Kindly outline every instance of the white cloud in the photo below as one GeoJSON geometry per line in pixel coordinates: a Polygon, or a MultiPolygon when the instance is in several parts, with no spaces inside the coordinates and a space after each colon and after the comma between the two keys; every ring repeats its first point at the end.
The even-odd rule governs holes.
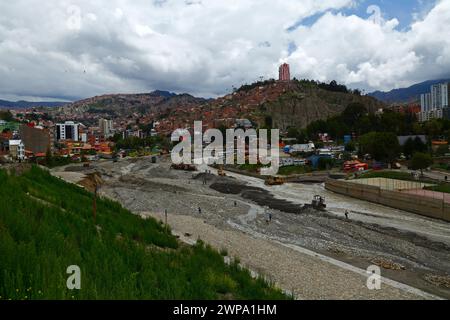
{"type": "Polygon", "coordinates": [[[397,31],[398,21],[394,19],[387,21],[381,20],[379,24],[374,23],[370,18],[366,20],[356,16],[344,16],[340,14],[327,13],[310,27],[302,27],[295,31],[291,38],[296,41],[299,49],[293,54],[288,59],[295,69],[300,70],[300,77],[315,78],[325,81],[335,79],[352,86],[359,86],[369,90],[390,88],[410,85],[416,82],[450,76],[450,33],[443,27],[450,25],[450,0],[442,0],[428,13],[423,20],[417,21],[406,31],[397,31]]]}
{"type": "Polygon", "coordinates": [[[335,79],[350,85],[371,89],[385,89],[439,76],[446,70],[450,70],[450,39],[442,27],[450,24],[450,0],[442,0],[421,20],[417,20],[408,31],[397,31],[397,19],[383,21],[378,25],[367,19],[339,14],[340,9],[357,5],[353,0],[279,0],[139,0],[59,1],[18,0],[0,3],[0,96],[38,96],[72,98],[84,97],[111,92],[142,92],[159,89],[203,95],[216,95],[224,93],[233,86],[256,80],[260,77],[276,77],[278,62],[285,60],[292,64],[292,73],[297,77],[329,81],[335,79]],[[285,31],[301,19],[319,13],[326,13],[310,27],[300,27],[292,32],[285,31]]]}

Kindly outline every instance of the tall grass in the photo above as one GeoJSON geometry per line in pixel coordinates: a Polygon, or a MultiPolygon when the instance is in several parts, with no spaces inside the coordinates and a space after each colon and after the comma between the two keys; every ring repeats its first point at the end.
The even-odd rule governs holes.
{"type": "Polygon", "coordinates": [[[282,293],[260,279],[252,279],[249,272],[236,264],[226,265],[218,252],[200,242],[192,247],[180,245],[167,228],[153,219],[141,219],[114,202],[106,199],[97,199],[97,222],[93,223],[92,212],[93,195],[79,187],[64,182],[35,167],[20,176],[9,175],[0,169],[0,299],[214,299],[223,298],[246,299],[286,299],[282,293]],[[81,270],[81,290],[68,290],[66,286],[67,277],[66,270],[69,265],[78,265],[81,270]]]}

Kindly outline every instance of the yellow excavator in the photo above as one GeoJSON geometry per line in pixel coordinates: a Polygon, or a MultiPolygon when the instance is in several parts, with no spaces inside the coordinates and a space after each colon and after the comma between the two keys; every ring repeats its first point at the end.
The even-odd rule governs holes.
{"type": "Polygon", "coordinates": [[[275,177],[271,176],[266,179],[265,184],[271,186],[279,185],[283,185],[286,182],[284,178],[280,177],[275,177]]]}
{"type": "Polygon", "coordinates": [[[223,166],[219,166],[218,171],[218,175],[222,177],[225,177],[226,175],[225,170],[224,172],[223,166]]]}

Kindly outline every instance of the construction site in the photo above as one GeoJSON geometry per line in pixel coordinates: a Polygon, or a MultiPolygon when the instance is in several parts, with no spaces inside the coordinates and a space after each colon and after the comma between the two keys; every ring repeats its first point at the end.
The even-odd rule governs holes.
{"type": "Polygon", "coordinates": [[[81,165],[63,167],[53,170],[53,174],[74,183],[86,184],[86,177],[94,172],[100,176],[99,194],[117,201],[133,212],[144,217],[153,217],[169,224],[181,241],[192,244],[199,238],[220,250],[226,250],[229,256],[237,259],[256,274],[262,275],[298,299],[450,299],[450,230],[448,222],[421,216],[377,204],[348,197],[326,190],[323,183],[303,183],[267,184],[264,180],[205,166],[193,168],[172,168],[170,158],[160,157],[153,164],[150,158],[124,159],[117,162],[102,161],[85,168],[81,165]],[[369,290],[366,284],[367,278],[366,269],[374,264],[381,268],[383,283],[381,290],[369,290]]]}

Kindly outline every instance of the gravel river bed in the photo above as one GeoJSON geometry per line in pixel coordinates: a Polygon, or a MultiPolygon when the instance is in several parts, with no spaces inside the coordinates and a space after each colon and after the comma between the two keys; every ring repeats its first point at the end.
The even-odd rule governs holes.
{"type": "Polygon", "coordinates": [[[159,159],[155,165],[147,158],[122,160],[118,162],[104,161],[93,164],[91,168],[69,167],[54,170],[53,174],[73,180],[73,172],[98,171],[104,181],[100,193],[116,200],[135,213],[164,220],[164,210],[168,211],[168,222],[179,237],[188,243],[200,238],[219,249],[226,248],[230,255],[239,257],[242,263],[252,270],[264,275],[286,291],[293,292],[298,299],[425,299],[450,298],[450,224],[401,211],[335,194],[325,190],[321,184],[291,184],[269,187],[260,179],[227,172],[227,177],[219,177],[213,168],[202,168],[197,172],[178,171],[170,169],[169,159],[159,159]],[[383,279],[382,289],[373,291],[367,288],[367,267],[374,264],[381,266],[383,279]],[[328,211],[301,210],[302,205],[310,202],[315,194],[325,196],[328,211]],[[349,219],[345,218],[345,211],[349,211],[349,219]],[[268,212],[273,218],[268,224],[268,212]],[[212,173],[202,173],[207,169],[212,173]]]}

